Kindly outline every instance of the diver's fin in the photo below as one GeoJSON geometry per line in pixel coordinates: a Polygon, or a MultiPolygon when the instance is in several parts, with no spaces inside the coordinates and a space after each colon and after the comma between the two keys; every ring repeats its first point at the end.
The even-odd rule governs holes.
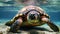
{"type": "Polygon", "coordinates": [[[59,29],[56,25],[49,21],[49,22],[46,23],[50,26],[50,28],[56,32],[59,32],[59,29]]]}

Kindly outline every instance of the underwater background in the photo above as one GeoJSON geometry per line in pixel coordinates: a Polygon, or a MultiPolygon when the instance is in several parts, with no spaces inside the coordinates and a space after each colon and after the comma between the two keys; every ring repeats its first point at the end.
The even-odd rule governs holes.
{"type": "MultiPolygon", "coordinates": [[[[14,5],[17,3],[13,0],[0,0],[0,24],[2,25],[13,18],[18,12],[18,11],[24,7],[25,6],[21,4],[19,5],[14,5]]],[[[50,16],[50,20],[60,28],[60,0],[47,0],[48,3],[44,4],[42,3],[38,6],[40,7],[50,16]]],[[[46,25],[42,25],[46,27],[48,26],[46,25]]],[[[41,1],[43,0],[39,0],[41,1]]]]}

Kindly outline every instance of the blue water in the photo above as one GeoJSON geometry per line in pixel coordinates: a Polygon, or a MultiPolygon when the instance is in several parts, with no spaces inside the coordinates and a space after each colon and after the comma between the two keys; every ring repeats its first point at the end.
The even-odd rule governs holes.
{"type": "MultiPolygon", "coordinates": [[[[1,24],[5,23],[13,18],[18,12],[22,7],[10,6],[0,6],[0,23],[3,23],[1,24]]],[[[58,5],[56,6],[51,5],[53,6],[49,5],[45,6],[47,5],[44,6],[40,6],[41,8],[45,10],[46,13],[50,16],[50,20],[55,24],[58,26],[60,26],[60,7],[58,5]]]]}

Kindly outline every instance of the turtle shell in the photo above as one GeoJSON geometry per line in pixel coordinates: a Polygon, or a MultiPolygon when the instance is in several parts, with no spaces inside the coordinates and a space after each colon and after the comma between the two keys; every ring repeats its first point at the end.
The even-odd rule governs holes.
{"type": "Polygon", "coordinates": [[[39,7],[35,6],[27,6],[23,8],[17,13],[20,14],[25,14],[31,10],[36,10],[42,14],[44,13],[44,10],[39,7]]]}

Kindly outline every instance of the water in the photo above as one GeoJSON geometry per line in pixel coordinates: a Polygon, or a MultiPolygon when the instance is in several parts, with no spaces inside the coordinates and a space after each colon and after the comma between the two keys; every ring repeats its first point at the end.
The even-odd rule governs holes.
{"type": "MultiPolygon", "coordinates": [[[[18,7],[8,6],[0,6],[0,22],[1,24],[5,23],[10,20],[17,14],[19,10],[18,7]]],[[[52,7],[46,6],[41,6],[41,8],[43,8],[50,17],[51,21],[58,26],[60,26],[60,12],[59,7],[54,7],[50,6],[52,7]]]]}
{"type": "MultiPolygon", "coordinates": [[[[41,8],[45,10],[46,13],[50,16],[50,20],[59,27],[60,27],[60,4],[56,2],[55,3],[57,4],[54,4],[54,3],[50,1],[50,5],[49,3],[46,5],[40,5],[41,8]]],[[[18,12],[22,7],[20,5],[19,7],[15,6],[0,6],[0,24],[1,24],[5,23],[13,18],[18,12]]]]}

